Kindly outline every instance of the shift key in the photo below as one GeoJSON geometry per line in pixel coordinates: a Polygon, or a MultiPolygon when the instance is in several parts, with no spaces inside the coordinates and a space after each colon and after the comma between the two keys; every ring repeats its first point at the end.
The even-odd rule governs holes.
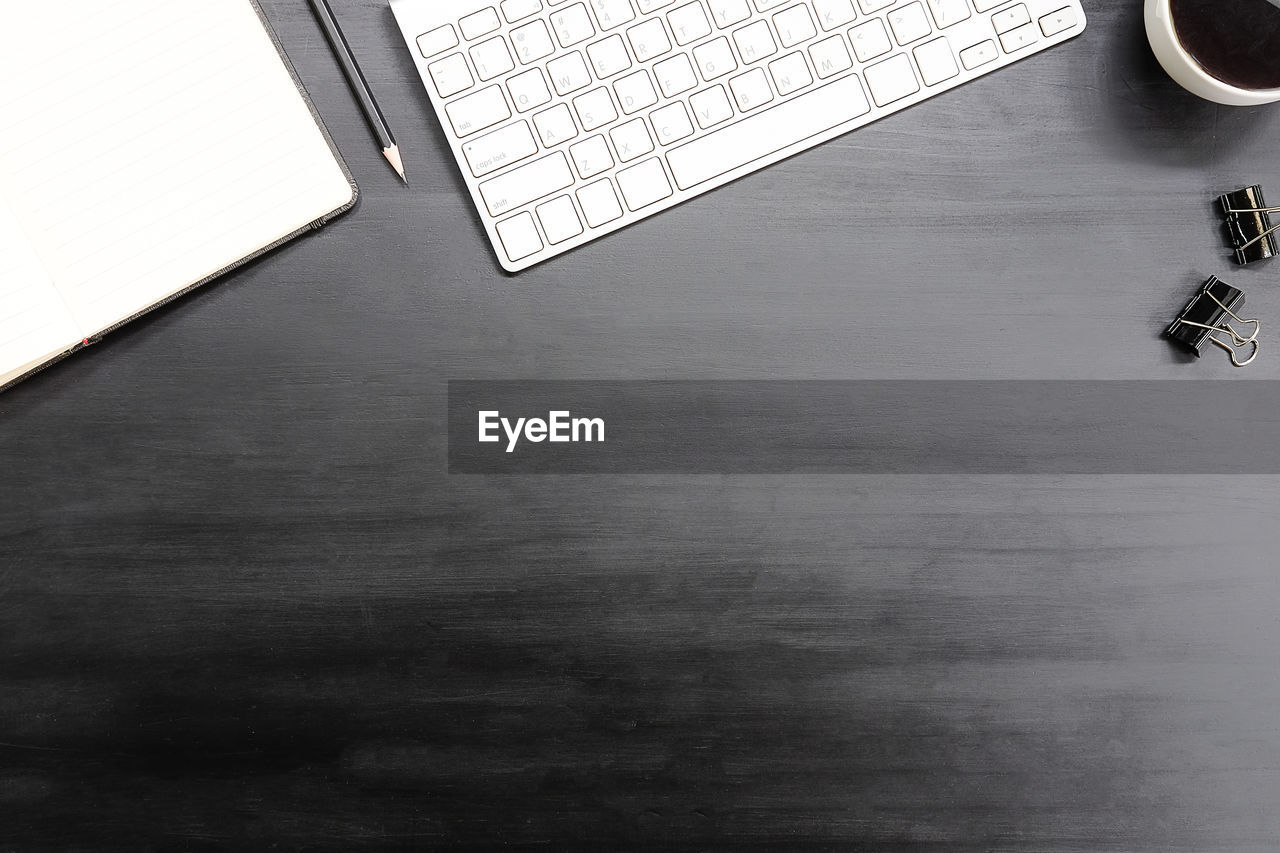
{"type": "Polygon", "coordinates": [[[479,190],[491,215],[498,216],[574,184],[574,176],[563,153],[556,152],[548,156],[511,170],[479,185],[479,190]]]}

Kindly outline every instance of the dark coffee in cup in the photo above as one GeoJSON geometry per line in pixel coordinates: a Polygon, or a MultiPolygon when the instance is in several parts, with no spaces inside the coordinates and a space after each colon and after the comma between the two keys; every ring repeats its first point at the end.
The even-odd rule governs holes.
{"type": "Polygon", "coordinates": [[[1280,0],[1170,0],[1170,10],[1177,39],[1187,53],[1209,74],[1221,81],[1241,89],[1258,91],[1280,89],[1280,0]]]}

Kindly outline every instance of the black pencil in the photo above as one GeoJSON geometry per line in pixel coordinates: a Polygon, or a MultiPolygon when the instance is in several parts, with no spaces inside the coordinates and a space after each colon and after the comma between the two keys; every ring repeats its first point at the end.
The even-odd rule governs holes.
{"type": "Polygon", "coordinates": [[[407,179],[398,146],[340,27],[327,0],[308,0],[341,66],[374,134],[381,145],[385,157],[407,185],[407,179]]]}

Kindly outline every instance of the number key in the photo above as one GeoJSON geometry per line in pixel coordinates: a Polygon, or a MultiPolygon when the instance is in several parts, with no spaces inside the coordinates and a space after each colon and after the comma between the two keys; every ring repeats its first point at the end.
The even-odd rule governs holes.
{"type": "Polygon", "coordinates": [[[579,43],[593,36],[595,31],[586,8],[581,2],[575,5],[554,13],[551,17],[552,26],[562,47],[566,48],[579,43]]]}
{"type": "Polygon", "coordinates": [[[629,0],[590,0],[591,5],[596,14],[597,20],[601,29],[606,31],[630,22],[635,19],[635,15],[630,4],[629,0]]]}
{"type": "Polygon", "coordinates": [[[470,48],[470,53],[478,75],[481,80],[490,80],[508,72],[514,68],[514,64],[504,38],[499,36],[470,48]]]}
{"type": "Polygon", "coordinates": [[[544,21],[538,20],[510,31],[511,39],[521,63],[528,64],[551,54],[555,51],[544,21]]]}

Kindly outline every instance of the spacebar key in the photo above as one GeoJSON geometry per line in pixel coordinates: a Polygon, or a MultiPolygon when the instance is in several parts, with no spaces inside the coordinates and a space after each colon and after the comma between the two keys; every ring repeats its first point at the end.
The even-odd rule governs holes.
{"type": "Polygon", "coordinates": [[[777,152],[789,146],[841,125],[869,112],[870,108],[858,77],[849,76],[703,137],[668,152],[667,159],[677,185],[685,190],[777,152]]]}

